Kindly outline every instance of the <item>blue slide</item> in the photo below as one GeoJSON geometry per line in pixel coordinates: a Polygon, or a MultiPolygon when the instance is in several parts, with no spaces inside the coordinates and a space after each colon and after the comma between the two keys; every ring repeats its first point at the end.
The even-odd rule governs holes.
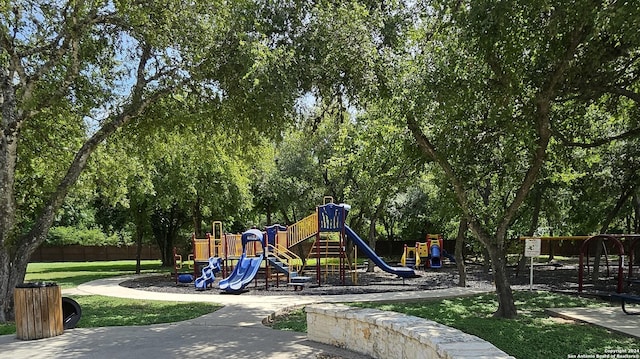
{"type": "Polygon", "coordinates": [[[430,259],[430,268],[439,269],[437,268],[442,268],[441,254],[440,247],[435,245],[431,246],[431,251],[429,261],[430,259]]]}
{"type": "Polygon", "coordinates": [[[229,277],[221,280],[219,284],[219,289],[229,292],[236,292],[241,290],[254,279],[258,271],[263,260],[263,256],[248,258],[243,253],[238,262],[238,263],[229,277]]]}
{"type": "Polygon", "coordinates": [[[345,233],[349,239],[350,239],[364,252],[366,256],[370,259],[381,269],[386,272],[391,273],[403,278],[408,278],[417,277],[413,269],[406,267],[391,267],[374,252],[372,248],[367,245],[350,227],[345,224],[345,233]]]}
{"type": "Polygon", "coordinates": [[[215,274],[221,270],[221,258],[217,257],[210,257],[208,261],[209,264],[202,269],[202,276],[196,279],[194,283],[196,290],[204,290],[208,287],[212,285],[215,279],[215,274]]]}

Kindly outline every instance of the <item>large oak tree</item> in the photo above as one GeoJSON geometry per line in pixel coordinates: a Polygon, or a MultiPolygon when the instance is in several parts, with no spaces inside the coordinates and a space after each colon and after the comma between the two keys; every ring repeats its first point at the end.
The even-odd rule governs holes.
{"type": "MultiPolygon", "coordinates": [[[[534,186],[552,148],[559,142],[558,131],[568,128],[576,130],[566,136],[583,136],[581,129],[569,126],[578,119],[563,116],[565,106],[588,106],[605,95],[613,102],[626,102],[635,97],[638,83],[637,61],[640,44],[635,26],[639,18],[638,8],[628,2],[606,1],[577,1],[565,4],[542,1],[462,1],[451,3],[435,1],[426,9],[408,49],[395,91],[394,102],[423,153],[442,168],[471,230],[488,250],[492,264],[499,305],[496,316],[515,317],[516,311],[506,271],[506,239],[509,227],[534,186]]],[[[604,117],[581,117],[582,121],[605,121],[604,117]]],[[[632,122],[619,129],[623,133],[632,130],[632,122]]],[[[609,117],[616,118],[616,114],[609,111],[609,117]]]]}
{"type": "Polygon", "coordinates": [[[211,113],[210,121],[233,117],[236,128],[265,128],[277,125],[292,106],[301,84],[295,76],[299,64],[293,65],[291,43],[303,18],[296,11],[308,11],[306,2],[278,4],[260,1],[236,2],[205,1],[189,2],[169,0],[64,1],[46,2],[31,0],[19,0],[0,4],[0,105],[1,111],[0,136],[0,323],[13,317],[13,288],[24,278],[31,253],[41,244],[67,194],[85,168],[90,156],[103,141],[149,112],[160,100],[180,94],[195,97],[190,103],[199,103],[198,111],[211,113]],[[57,151],[57,161],[47,164],[46,181],[41,181],[29,171],[53,151],[57,151]],[[214,116],[218,111],[225,111],[224,116],[214,116]]]}

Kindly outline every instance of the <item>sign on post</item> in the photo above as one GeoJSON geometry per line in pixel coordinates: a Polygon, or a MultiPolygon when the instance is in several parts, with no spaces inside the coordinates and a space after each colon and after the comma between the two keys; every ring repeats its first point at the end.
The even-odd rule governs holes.
{"type": "Polygon", "coordinates": [[[541,239],[539,238],[533,238],[531,239],[526,239],[525,242],[525,251],[524,253],[525,257],[535,257],[540,256],[541,250],[541,239]]]}
{"type": "Polygon", "coordinates": [[[530,239],[525,239],[525,251],[524,255],[531,258],[530,269],[530,290],[534,289],[533,288],[533,258],[539,256],[541,253],[541,238],[534,238],[530,239]]]}

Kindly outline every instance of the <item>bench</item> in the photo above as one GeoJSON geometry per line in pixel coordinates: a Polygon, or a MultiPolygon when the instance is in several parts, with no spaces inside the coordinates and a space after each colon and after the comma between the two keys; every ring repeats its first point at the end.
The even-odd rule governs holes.
{"type": "Polygon", "coordinates": [[[613,293],[615,294],[611,294],[611,298],[617,300],[621,301],[621,307],[624,313],[628,315],[636,315],[640,314],[640,312],[634,312],[628,311],[626,307],[624,306],[627,304],[640,304],[640,296],[635,295],[627,293],[613,293]]]}
{"type": "Polygon", "coordinates": [[[299,287],[301,291],[302,290],[303,290],[306,284],[313,278],[305,276],[300,276],[296,274],[297,275],[291,275],[289,281],[288,286],[292,286],[294,287],[294,291],[297,291],[299,287]]]}
{"type": "Polygon", "coordinates": [[[291,286],[295,287],[294,288],[294,291],[297,291],[299,287],[301,291],[302,290],[304,289],[306,283],[302,282],[291,282],[286,285],[291,286]]]}

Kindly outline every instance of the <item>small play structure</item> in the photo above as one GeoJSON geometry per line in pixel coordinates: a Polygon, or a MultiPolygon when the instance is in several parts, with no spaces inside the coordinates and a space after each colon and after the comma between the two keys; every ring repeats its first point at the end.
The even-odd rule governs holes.
{"type": "Polygon", "coordinates": [[[401,260],[401,264],[406,267],[413,268],[419,268],[423,262],[425,269],[433,268],[434,269],[442,268],[442,257],[446,257],[453,263],[455,263],[455,258],[451,256],[444,250],[443,243],[443,236],[439,234],[426,234],[426,242],[416,242],[415,247],[404,246],[404,251],[401,260]]]}

